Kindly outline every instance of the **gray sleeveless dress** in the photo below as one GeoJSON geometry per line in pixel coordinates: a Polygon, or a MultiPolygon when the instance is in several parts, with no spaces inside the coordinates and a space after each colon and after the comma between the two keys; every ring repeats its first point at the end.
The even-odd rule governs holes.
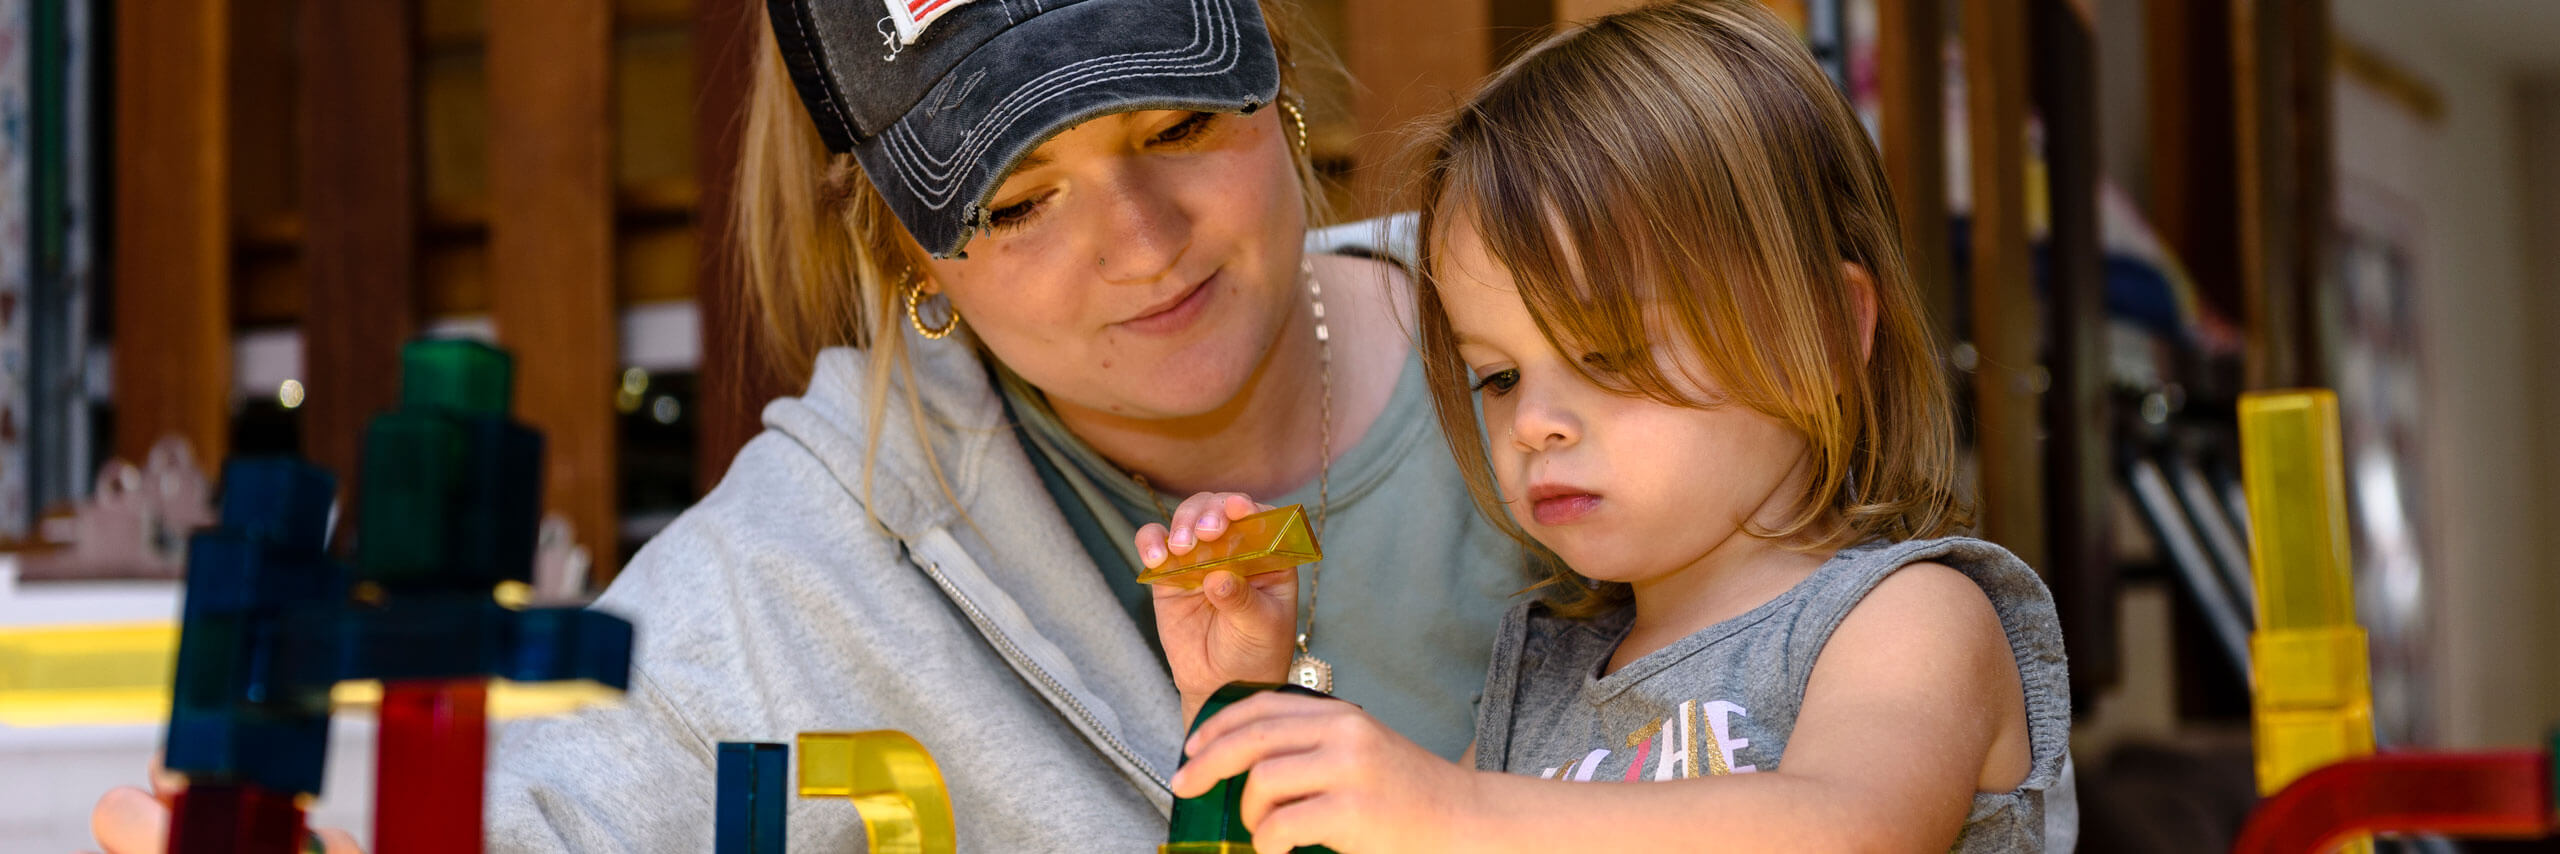
{"type": "Polygon", "coordinates": [[[1585,621],[1562,619],[1535,601],[1509,612],[1498,636],[1476,727],[1478,768],[1578,781],[1650,781],[1778,769],[1813,667],[1829,637],[1855,605],[1889,574],[1913,562],[1936,561],[1963,572],[1983,588],[2000,618],[2021,672],[2030,736],[2031,771],[2017,790],[1975,795],[1956,852],[2041,851],[2045,847],[2045,797],[2063,774],[2070,714],[2063,646],[2050,593],[2022,561],[1996,545],[1968,537],[1859,545],[1840,551],[1804,581],[1769,602],[1676,642],[1603,677],[1600,673],[1633,619],[1631,606],[1585,621]]]}

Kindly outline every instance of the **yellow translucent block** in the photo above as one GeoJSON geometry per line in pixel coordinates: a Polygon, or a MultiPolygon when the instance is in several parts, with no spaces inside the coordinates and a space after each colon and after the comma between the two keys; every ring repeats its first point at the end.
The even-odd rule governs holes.
{"type": "Polygon", "coordinates": [[[0,630],[0,725],[27,727],[117,723],[144,723],[161,720],[168,714],[178,632],[170,621],[115,624],[70,625],[0,630]]]}
{"type": "Polygon", "coordinates": [[[948,854],[956,850],[956,832],[945,783],[931,754],[910,735],[896,731],[806,732],[797,737],[800,797],[841,797],[853,800],[863,822],[869,850],[875,854],[948,854]]]}
{"type": "MultiPolygon", "coordinates": [[[[19,727],[146,724],[164,721],[169,713],[179,630],[177,622],[148,622],[0,629],[0,725],[19,727]]],[[[501,720],[562,715],[587,707],[619,703],[624,692],[590,680],[550,683],[520,683],[492,679],[488,693],[488,716],[501,720]]],[[[377,680],[350,680],[333,685],[331,699],[336,712],[367,714],[378,708],[382,690],[377,680]]]]}
{"type": "Polygon", "coordinates": [[[2373,752],[2371,694],[2367,646],[2354,611],[2342,447],[2335,394],[2315,389],[2246,393],[2238,404],[2243,471],[2249,509],[2257,626],[2252,638],[2252,683],[2257,775],[2261,794],[2273,794],[2311,769],[2373,752]]]}
{"type": "Polygon", "coordinates": [[[1235,520],[1217,540],[1203,541],[1187,554],[1173,556],[1160,566],[1137,577],[1141,583],[1197,588],[1208,570],[1221,569],[1245,576],[1291,568],[1321,559],[1322,553],[1301,505],[1288,505],[1235,520]]]}
{"type": "Polygon", "coordinates": [[[2355,624],[2342,448],[2335,395],[2324,389],[2245,393],[2238,407],[2245,487],[2251,521],[2251,563],[2257,590],[2257,626],[2261,631],[2337,627],[2355,624]]]}

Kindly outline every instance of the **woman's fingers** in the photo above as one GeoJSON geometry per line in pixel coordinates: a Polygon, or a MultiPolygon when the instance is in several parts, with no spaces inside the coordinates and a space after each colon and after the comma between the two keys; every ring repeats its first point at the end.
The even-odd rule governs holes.
{"type": "Polygon", "coordinates": [[[104,854],[158,854],[164,850],[170,807],[152,794],[139,788],[127,786],[109,790],[94,807],[91,819],[92,832],[104,854]]]}
{"type": "Polygon", "coordinates": [[[326,854],[364,854],[355,839],[348,832],[332,828],[316,828],[312,832],[322,844],[326,854]]]}

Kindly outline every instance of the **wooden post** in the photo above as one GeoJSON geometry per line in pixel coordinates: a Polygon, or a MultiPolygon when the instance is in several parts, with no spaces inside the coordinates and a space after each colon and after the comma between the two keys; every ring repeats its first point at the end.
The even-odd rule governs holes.
{"type": "Polygon", "coordinates": [[[487,60],[489,95],[490,288],[496,332],[516,359],[516,412],[546,437],[546,511],[565,515],[603,568],[617,565],[616,436],[611,396],[618,360],[612,264],[613,232],[610,115],[611,4],[606,0],[490,3],[487,60]]]}
{"type": "Polygon", "coordinates": [[[304,450],[316,463],[335,472],[352,520],[359,478],[362,434],[368,418],[397,405],[400,348],[416,327],[419,199],[415,19],[409,0],[362,3],[309,2],[301,6],[301,121],[304,138],[301,171],[307,297],[302,321],[306,391],[304,450]]]}
{"type": "Polygon", "coordinates": [[[227,454],[232,376],[228,208],[229,0],[132,0],[119,6],[115,17],[115,183],[113,371],[116,455],[139,464],[157,439],[173,433],[190,441],[199,460],[214,466],[227,454]]]}
{"type": "Polygon", "coordinates": [[[2040,570],[2047,568],[2045,506],[2038,397],[2043,374],[2035,354],[2040,324],[2031,282],[2024,175],[2026,160],[2026,0],[1965,0],[1963,19],[1974,207],[1972,225],[1972,338],[1978,357],[1974,375],[1982,532],[2040,570]]]}
{"type": "Polygon", "coordinates": [[[1354,82],[1353,110],[1358,137],[1354,148],[1354,217],[1386,214],[1397,183],[1386,171],[1401,139],[1400,130],[1411,121],[1454,105],[1492,68],[1494,21],[1489,0],[1401,0],[1397,2],[1362,3],[1350,10],[1344,56],[1354,82]]]}
{"type": "Polygon", "coordinates": [[[1954,342],[1955,300],[1950,256],[1942,49],[1945,37],[1942,0],[1878,0],[1879,27],[1877,80],[1881,110],[1881,155],[1902,227],[1908,267],[1921,294],[1934,337],[1942,348],[1954,342]]]}
{"type": "Polygon", "coordinates": [[[2146,66],[2152,187],[2150,211],[2155,229],[2191,275],[2201,300],[2227,317],[2242,316],[2238,205],[2231,204],[2231,188],[2238,185],[2233,75],[2232,12],[2225,0],[2146,0],[2146,66]]]}
{"type": "Polygon", "coordinates": [[[2042,410],[2049,426],[2045,457],[2050,539],[2046,568],[2072,662],[2070,670],[2074,697],[2087,698],[2115,681],[2118,661],[2116,619],[2117,577],[2110,540],[2113,425],[2105,369],[2104,283],[2100,240],[2098,100],[2093,26],[2073,0],[2030,0],[2033,99],[2043,120],[2051,231],[2047,249],[2045,318],[2051,385],[2042,410]]]}
{"type": "Polygon", "coordinates": [[[700,256],[696,293],[702,339],[702,360],[699,373],[700,428],[697,433],[697,490],[707,492],[716,485],[739,449],[761,429],[760,410],[771,398],[789,392],[766,363],[759,321],[748,314],[729,226],[743,114],[752,79],[757,30],[766,26],[764,4],[747,0],[699,0],[695,30],[695,57],[701,92],[695,103],[696,172],[701,190],[695,220],[700,256]]]}
{"type": "Polygon", "coordinates": [[[2256,390],[2322,383],[2324,347],[2316,317],[2318,294],[2329,258],[2325,247],[2332,222],[2329,129],[2328,17],[2326,0],[2241,0],[2230,5],[2238,180],[2241,303],[2245,329],[2245,384],[2256,390]]]}

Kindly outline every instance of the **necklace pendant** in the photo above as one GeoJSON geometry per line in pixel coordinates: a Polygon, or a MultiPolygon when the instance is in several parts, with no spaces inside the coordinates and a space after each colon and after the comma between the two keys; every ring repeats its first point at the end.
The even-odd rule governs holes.
{"type": "Polygon", "coordinates": [[[1300,687],[1331,694],[1333,682],[1331,664],[1302,651],[1293,658],[1290,668],[1290,681],[1300,687]]]}

